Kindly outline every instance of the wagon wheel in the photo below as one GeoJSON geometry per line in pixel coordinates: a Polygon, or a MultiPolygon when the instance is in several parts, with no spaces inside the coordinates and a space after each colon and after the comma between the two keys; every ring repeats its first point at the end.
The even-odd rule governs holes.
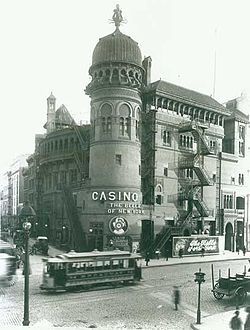
{"type": "Polygon", "coordinates": [[[237,304],[241,305],[244,304],[245,301],[247,296],[247,293],[244,287],[239,287],[235,292],[235,296],[237,304]]]}
{"type": "MultiPolygon", "coordinates": [[[[224,296],[224,294],[216,291],[213,291],[213,293],[214,297],[218,300],[221,300],[224,296]]],[[[219,288],[219,283],[216,283],[214,288],[215,290],[219,288]]]]}

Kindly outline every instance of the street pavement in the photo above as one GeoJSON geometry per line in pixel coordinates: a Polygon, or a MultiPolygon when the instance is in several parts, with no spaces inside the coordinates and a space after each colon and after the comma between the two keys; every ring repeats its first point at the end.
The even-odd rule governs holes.
{"type": "MultiPolygon", "coordinates": [[[[245,257],[240,250],[240,253],[228,251],[224,251],[220,254],[208,255],[208,254],[203,257],[201,255],[182,257],[184,258],[168,258],[168,260],[164,259],[166,258],[152,259],[150,260],[147,267],[144,260],[142,260],[142,268],[159,267],[165,267],[173,265],[184,264],[198,264],[224,261],[237,260],[250,260],[250,252],[246,252],[245,257]]],[[[201,324],[191,323],[190,327],[195,330],[208,330],[221,329],[219,330],[229,329],[229,323],[231,319],[234,315],[234,311],[227,311],[222,313],[218,313],[210,316],[204,316],[201,320],[201,324]]],[[[244,323],[246,316],[245,308],[240,308],[240,315],[244,325],[244,323]]],[[[55,255],[63,252],[50,246],[50,255],[55,255]]]]}
{"type": "MultiPolygon", "coordinates": [[[[206,263],[235,260],[245,260],[250,259],[250,252],[247,252],[244,257],[241,251],[240,254],[233,252],[226,251],[216,255],[206,255],[202,258],[200,255],[180,258],[170,258],[167,260],[163,258],[155,259],[151,259],[147,267],[144,260],[142,260],[142,267],[146,269],[146,268],[157,267],[167,267],[172,265],[185,264],[197,264],[197,271],[201,263],[206,263]]],[[[234,311],[232,310],[221,313],[219,313],[212,315],[206,315],[206,313],[202,313],[201,318],[201,324],[199,325],[195,323],[190,324],[191,328],[196,330],[223,329],[229,329],[229,324],[230,320],[234,315],[234,311]]],[[[44,319],[35,324],[29,326],[41,329],[49,329],[54,328],[53,324],[49,323],[46,319],[44,319]]],[[[49,256],[54,256],[65,252],[52,246],[49,246],[49,256]]],[[[240,315],[243,321],[244,321],[246,314],[243,307],[240,311],[240,315]]],[[[18,326],[11,327],[1,327],[1,329],[19,329],[23,328],[18,326]]],[[[108,328],[98,326],[98,329],[103,330],[108,330],[108,328]]],[[[36,256],[35,257],[34,261],[36,264],[36,256]]],[[[67,329],[67,327],[63,327],[63,329],[67,329]]],[[[120,329],[125,329],[122,326],[120,329]]],[[[82,328],[77,327],[78,330],[82,328]]],[[[31,244],[33,243],[31,238],[31,244]]],[[[81,329],[87,329],[85,327],[81,329]]],[[[68,329],[74,329],[73,327],[68,329]]],[[[119,329],[117,326],[116,329],[119,329]]],[[[93,324],[93,328],[95,327],[93,324]]],[[[92,327],[88,326],[90,328],[92,327]]]]}

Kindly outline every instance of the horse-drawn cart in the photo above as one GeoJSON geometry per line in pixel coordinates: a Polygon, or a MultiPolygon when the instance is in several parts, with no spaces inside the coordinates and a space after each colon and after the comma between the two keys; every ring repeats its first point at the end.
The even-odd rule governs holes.
{"type": "Polygon", "coordinates": [[[221,300],[225,296],[231,297],[235,297],[237,305],[241,305],[245,302],[247,295],[248,292],[250,292],[250,275],[246,275],[246,273],[245,268],[243,273],[241,274],[236,273],[235,276],[230,276],[230,271],[229,269],[228,276],[229,277],[223,277],[219,276],[219,278],[214,285],[213,264],[212,266],[212,291],[214,296],[217,300],[221,300]]]}

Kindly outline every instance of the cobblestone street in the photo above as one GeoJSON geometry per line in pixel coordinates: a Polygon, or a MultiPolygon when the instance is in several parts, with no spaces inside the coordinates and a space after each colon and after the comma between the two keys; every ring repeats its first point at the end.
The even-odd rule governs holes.
{"type": "MultiPolygon", "coordinates": [[[[221,301],[216,301],[211,292],[211,263],[174,265],[163,267],[153,267],[143,268],[143,280],[137,285],[100,288],[96,290],[81,292],[71,292],[52,294],[39,291],[42,269],[41,256],[31,256],[32,270],[30,277],[30,325],[34,325],[43,319],[58,327],[104,327],[116,329],[124,328],[131,329],[190,329],[190,324],[195,322],[197,307],[197,286],[194,280],[194,273],[200,268],[206,273],[205,277],[206,281],[202,286],[201,303],[202,317],[218,313],[235,308],[233,300],[226,298],[221,301]],[[181,302],[179,311],[174,311],[172,296],[173,285],[179,285],[181,292],[181,302]]],[[[1,326],[12,325],[21,325],[23,316],[23,278],[22,271],[20,268],[17,273],[17,280],[14,286],[7,288],[2,288],[0,297],[1,305],[0,322],[1,326]]],[[[214,263],[216,279],[220,268],[223,275],[227,274],[227,268],[231,267],[231,273],[243,271],[243,268],[249,261],[240,260],[236,261],[223,261],[214,263]]]]}

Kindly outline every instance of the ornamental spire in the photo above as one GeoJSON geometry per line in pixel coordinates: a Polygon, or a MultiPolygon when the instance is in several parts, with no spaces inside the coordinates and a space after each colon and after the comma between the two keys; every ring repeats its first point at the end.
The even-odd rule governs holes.
{"type": "Polygon", "coordinates": [[[112,23],[114,22],[117,30],[118,28],[119,30],[119,26],[120,26],[122,22],[124,22],[122,15],[122,11],[119,7],[119,4],[117,4],[115,10],[114,8],[114,13],[112,17],[112,23]]]}

